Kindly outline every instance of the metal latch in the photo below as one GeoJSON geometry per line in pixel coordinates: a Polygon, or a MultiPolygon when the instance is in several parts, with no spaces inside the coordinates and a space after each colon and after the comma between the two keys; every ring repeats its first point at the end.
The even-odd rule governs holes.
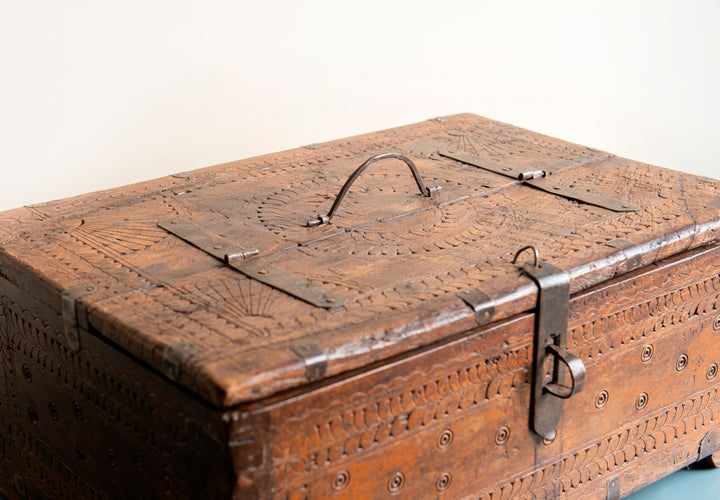
{"type": "Polygon", "coordinates": [[[535,281],[539,289],[535,329],[533,367],[533,384],[531,404],[531,427],[540,437],[552,442],[556,437],[557,427],[563,412],[563,400],[569,398],[583,390],[586,382],[586,369],[582,360],[565,349],[568,326],[569,296],[569,275],[563,270],[546,262],[540,261],[538,250],[532,245],[522,248],[515,255],[514,264],[522,252],[529,249],[534,251],[534,261],[525,263],[522,268],[525,273],[535,281]],[[549,355],[554,362],[549,375],[545,366],[549,355]],[[569,386],[565,384],[566,370],[570,374],[571,382],[569,386]]]}

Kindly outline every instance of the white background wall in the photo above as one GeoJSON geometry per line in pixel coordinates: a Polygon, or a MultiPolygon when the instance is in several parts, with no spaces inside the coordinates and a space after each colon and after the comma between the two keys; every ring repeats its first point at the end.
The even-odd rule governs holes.
{"type": "Polygon", "coordinates": [[[718,178],[720,173],[720,1],[489,2],[475,1],[342,1],[270,2],[151,0],[98,1],[0,1],[0,209],[64,197],[236,159],[410,123],[435,116],[469,111],[635,159],[718,178]]]}

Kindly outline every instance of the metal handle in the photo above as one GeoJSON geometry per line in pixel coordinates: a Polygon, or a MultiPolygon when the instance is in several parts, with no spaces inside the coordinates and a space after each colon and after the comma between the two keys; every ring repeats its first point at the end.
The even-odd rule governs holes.
{"type": "Polygon", "coordinates": [[[569,387],[557,383],[557,379],[559,374],[556,367],[553,382],[544,385],[542,389],[560,398],[567,399],[583,390],[587,379],[586,368],[581,359],[564,349],[551,344],[546,346],[546,351],[565,364],[570,372],[571,380],[571,386],[569,387]]]}
{"type": "Polygon", "coordinates": [[[437,186],[426,187],[421,178],[413,161],[401,154],[389,152],[377,155],[368,159],[359,167],[353,172],[342,187],[329,211],[327,215],[319,215],[314,219],[307,222],[308,227],[320,226],[328,223],[335,213],[350,187],[368,166],[375,162],[387,159],[398,159],[404,162],[409,167],[422,196],[431,197],[437,196],[437,191],[441,188],[437,186]]]}

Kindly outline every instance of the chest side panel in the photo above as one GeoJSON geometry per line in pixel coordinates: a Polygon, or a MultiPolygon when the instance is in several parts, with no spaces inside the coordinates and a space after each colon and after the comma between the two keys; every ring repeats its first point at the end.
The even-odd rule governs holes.
{"type": "Polygon", "coordinates": [[[232,472],[229,468],[225,434],[217,411],[212,411],[194,397],[143,367],[124,353],[81,328],[82,348],[77,351],[69,348],[62,318],[53,308],[38,301],[9,277],[0,278],[0,489],[9,498],[54,498],[83,499],[119,498],[216,498],[229,496],[232,472]]]}

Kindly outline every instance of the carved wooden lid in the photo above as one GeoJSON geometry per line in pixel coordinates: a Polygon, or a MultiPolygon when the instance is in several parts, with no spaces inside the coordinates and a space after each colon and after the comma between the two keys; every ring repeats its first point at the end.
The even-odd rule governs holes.
{"type": "MultiPolygon", "coordinates": [[[[720,239],[720,182],[632,161],[472,115],[465,114],[212,167],[116,189],[0,213],[0,276],[45,302],[62,317],[62,293],[82,285],[95,288],[77,300],[81,326],[108,340],[213,404],[228,407],[374,363],[476,327],[476,314],[457,293],[477,289],[495,301],[492,321],[535,308],[537,288],[512,260],[517,250],[530,243],[538,249],[541,259],[569,271],[573,293],[639,266],[720,239]],[[255,273],[281,271],[297,282],[308,282],[345,301],[342,306],[320,308],[237,270],[216,258],[229,249],[249,256],[237,266],[250,265],[255,273]],[[440,186],[438,197],[422,197],[406,165],[391,159],[371,165],[357,180],[329,224],[308,228],[307,221],[327,212],[346,178],[369,157],[386,152],[400,153],[413,161],[426,186],[440,186]],[[553,173],[539,181],[608,197],[637,210],[619,212],[560,196],[495,172],[500,170],[553,173]],[[209,254],[157,224],[165,220],[187,221],[223,243],[209,254]]],[[[59,327],[57,342],[69,342],[59,327]]]]}

